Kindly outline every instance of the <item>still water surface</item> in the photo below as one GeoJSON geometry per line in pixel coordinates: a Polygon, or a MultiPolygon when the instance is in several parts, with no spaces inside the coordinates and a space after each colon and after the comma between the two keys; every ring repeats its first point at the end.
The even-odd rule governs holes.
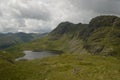
{"type": "Polygon", "coordinates": [[[59,52],[55,51],[42,51],[38,52],[30,51],[24,51],[25,56],[21,57],[16,59],[16,61],[20,60],[24,60],[24,59],[28,60],[32,60],[35,59],[48,57],[53,56],[60,55],[60,52],[58,51],[59,52]]]}

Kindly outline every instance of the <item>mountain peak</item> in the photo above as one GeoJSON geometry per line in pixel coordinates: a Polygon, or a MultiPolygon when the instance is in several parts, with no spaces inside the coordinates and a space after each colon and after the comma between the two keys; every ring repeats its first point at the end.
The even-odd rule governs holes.
{"type": "Polygon", "coordinates": [[[54,35],[55,34],[63,34],[69,31],[67,30],[74,26],[74,24],[69,22],[63,22],[61,23],[50,33],[54,35]]]}
{"type": "Polygon", "coordinates": [[[108,27],[112,26],[113,26],[113,25],[117,18],[118,20],[118,17],[116,16],[109,15],[105,16],[107,15],[101,15],[103,16],[98,16],[92,19],[89,24],[89,27],[96,28],[102,27],[106,27],[110,26],[108,27]]]}

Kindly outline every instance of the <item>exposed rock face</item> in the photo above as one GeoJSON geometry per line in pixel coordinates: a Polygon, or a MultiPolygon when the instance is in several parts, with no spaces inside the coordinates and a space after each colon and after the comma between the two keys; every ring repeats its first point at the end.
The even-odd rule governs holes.
{"type": "Polygon", "coordinates": [[[69,32],[70,28],[74,27],[74,24],[69,22],[62,22],[64,23],[60,23],[57,28],[54,29],[51,33],[51,34],[55,35],[56,34],[60,34],[61,35],[69,32]]]}
{"type": "Polygon", "coordinates": [[[119,27],[120,29],[120,18],[117,18],[114,23],[113,26],[119,27]]]}
{"type": "Polygon", "coordinates": [[[59,24],[58,27],[57,27],[48,35],[52,36],[53,40],[54,40],[58,39],[64,35],[69,35],[70,38],[71,36],[71,38],[79,36],[80,33],[82,36],[83,32],[84,30],[85,32],[85,30],[88,25],[89,24],[84,24],[78,23],[80,24],[75,24],[68,22],[63,22],[59,24]]]}
{"type": "Polygon", "coordinates": [[[119,17],[113,16],[99,16],[94,18],[90,21],[89,26],[89,27],[93,27],[95,29],[101,27],[108,27],[113,26],[113,25],[116,21],[118,18],[119,17]]]}
{"type": "Polygon", "coordinates": [[[120,18],[115,16],[99,16],[94,18],[90,21],[89,25],[88,36],[86,38],[85,48],[91,53],[97,54],[110,55],[118,55],[119,53],[120,45],[120,41],[119,43],[120,39],[120,18]]]}

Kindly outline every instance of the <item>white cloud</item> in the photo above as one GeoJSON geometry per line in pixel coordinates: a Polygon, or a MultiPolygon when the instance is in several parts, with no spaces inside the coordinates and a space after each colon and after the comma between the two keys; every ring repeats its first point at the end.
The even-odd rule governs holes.
{"type": "Polygon", "coordinates": [[[68,21],[76,23],[82,22],[83,23],[87,23],[91,20],[90,19],[98,15],[105,14],[114,14],[119,16],[120,14],[120,8],[119,10],[120,5],[120,1],[118,0],[0,0],[0,32],[16,32],[20,31],[27,32],[45,32],[50,31],[50,30],[55,28],[59,23],[64,21],[68,21]]]}
{"type": "Polygon", "coordinates": [[[11,4],[12,8],[13,8],[18,11],[15,12],[18,12],[17,16],[28,19],[30,18],[31,19],[46,20],[44,21],[49,20],[50,20],[50,16],[51,18],[49,10],[47,9],[47,5],[46,5],[38,0],[37,1],[31,0],[27,1],[29,0],[25,1],[27,0],[23,0],[19,1],[13,4],[11,4]]]}

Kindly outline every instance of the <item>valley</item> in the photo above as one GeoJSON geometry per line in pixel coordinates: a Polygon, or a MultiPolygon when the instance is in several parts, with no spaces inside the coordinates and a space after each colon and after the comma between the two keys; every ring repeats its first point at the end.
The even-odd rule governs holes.
{"type": "MultiPolygon", "coordinates": [[[[18,44],[8,48],[2,49],[0,52],[0,80],[119,80],[120,78],[120,18],[116,16],[97,16],[91,20],[89,24],[81,24],[83,23],[76,24],[69,22],[63,22],[59,24],[56,28],[47,35],[42,37],[42,38],[31,41],[26,43],[18,44]],[[37,59],[29,60],[19,60],[17,61],[14,59],[19,58],[24,56],[26,55],[22,52],[26,50],[35,52],[46,51],[62,51],[61,55],[42,58],[41,59],[37,57],[37,59]]],[[[45,52],[43,55],[46,54],[45,52]]]]}

